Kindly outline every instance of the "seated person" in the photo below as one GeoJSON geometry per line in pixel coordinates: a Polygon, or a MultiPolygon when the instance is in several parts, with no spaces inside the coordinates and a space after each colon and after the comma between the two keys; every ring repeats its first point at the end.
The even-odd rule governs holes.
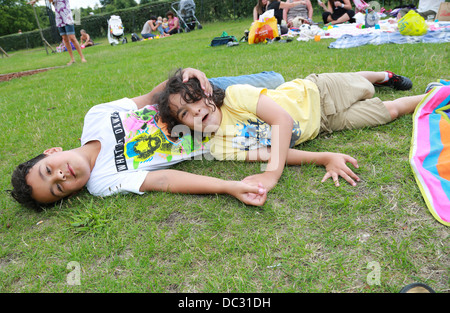
{"type": "MultiPolygon", "coordinates": [[[[429,16],[432,16],[433,20],[434,20],[439,9],[440,4],[446,1],[444,0],[420,0],[419,2],[418,9],[416,10],[418,14],[422,16],[427,21],[429,16]]],[[[402,9],[398,12],[397,17],[399,19],[406,15],[407,12],[412,9],[409,7],[407,7],[402,9]]]]}
{"type": "Polygon", "coordinates": [[[160,36],[166,36],[166,34],[163,29],[162,25],[157,23],[157,19],[155,16],[151,16],[149,20],[145,23],[143,28],[141,32],[142,37],[147,39],[156,37],[157,36],[151,33],[154,31],[159,31],[160,36]]]}
{"type": "Polygon", "coordinates": [[[258,0],[257,4],[256,5],[253,10],[253,19],[254,21],[258,21],[259,20],[259,16],[265,13],[267,7],[268,1],[269,0],[258,0]]]}
{"type": "Polygon", "coordinates": [[[81,37],[80,38],[80,46],[84,47],[93,46],[94,44],[94,43],[90,37],[83,28],[82,30],[80,30],[81,37]]]}
{"type": "Polygon", "coordinates": [[[281,0],[269,0],[269,3],[267,7],[267,11],[273,9],[274,11],[274,16],[275,16],[277,20],[277,24],[279,25],[280,35],[286,34],[288,32],[288,28],[286,26],[282,26],[281,23],[283,19],[283,10],[285,9],[289,9],[302,4],[306,6],[306,2],[305,0],[295,1],[290,3],[279,1],[281,0]]]}
{"type": "Polygon", "coordinates": [[[349,0],[328,0],[327,6],[319,0],[318,2],[320,6],[324,9],[322,16],[324,24],[333,24],[331,25],[345,23],[345,22],[356,23],[354,18],[355,13],[352,9],[352,5],[349,0]]]}
{"type": "Polygon", "coordinates": [[[165,32],[167,33],[169,30],[168,20],[165,16],[162,20],[162,26],[165,32]]]}
{"type": "Polygon", "coordinates": [[[168,11],[166,14],[166,15],[168,19],[168,23],[169,29],[165,32],[171,35],[178,33],[180,28],[179,21],[180,20],[176,17],[175,17],[173,12],[172,11],[168,11]]]}
{"type": "MultiPolygon", "coordinates": [[[[298,17],[302,21],[302,25],[304,23],[308,24],[312,24],[313,8],[310,0],[305,0],[306,4],[302,4],[294,7],[292,8],[288,8],[284,9],[283,14],[283,18],[286,22],[288,27],[290,28],[294,27],[293,22],[294,19],[298,17]]],[[[287,3],[291,3],[294,1],[292,0],[288,0],[287,3]]]]}

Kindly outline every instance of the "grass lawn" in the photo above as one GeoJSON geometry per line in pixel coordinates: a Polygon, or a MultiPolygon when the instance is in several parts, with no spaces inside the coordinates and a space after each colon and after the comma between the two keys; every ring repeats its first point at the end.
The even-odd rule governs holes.
{"type": "MultiPolygon", "coordinates": [[[[10,174],[18,164],[53,146],[62,146],[65,150],[78,147],[85,113],[94,105],[146,93],[167,77],[168,71],[180,67],[200,68],[210,77],[246,74],[267,70],[278,71],[288,80],[314,73],[371,70],[389,70],[410,77],[414,82],[413,90],[400,92],[389,89],[377,89],[377,96],[384,100],[422,93],[429,82],[449,77],[449,44],[416,44],[369,46],[338,50],[327,48],[332,40],[250,45],[209,47],[210,41],[224,31],[240,39],[251,24],[250,20],[204,24],[203,29],[162,39],[110,46],[105,38],[95,39],[102,44],[83,49],[88,63],[82,65],[76,53],[76,64],[0,83],[1,124],[0,165],[0,293],[53,292],[258,292],[281,293],[300,292],[348,292],[352,293],[397,292],[405,285],[414,282],[425,282],[438,292],[449,292],[449,228],[436,221],[428,211],[412,174],[408,160],[412,127],[411,116],[406,116],[381,127],[333,133],[298,146],[302,150],[342,152],[355,157],[361,166],[356,172],[362,180],[355,188],[341,181],[341,187],[335,187],[331,180],[321,183],[325,168],[314,166],[288,167],[262,208],[248,207],[230,196],[220,195],[203,196],[154,193],[96,198],[83,191],[62,205],[39,213],[28,211],[13,201],[4,191],[10,188],[10,174]]],[[[67,53],[46,55],[43,48],[10,53],[10,58],[0,58],[0,74],[64,65],[70,60],[67,53]]],[[[259,164],[202,160],[176,165],[178,170],[236,180],[260,171],[259,164]]]]}

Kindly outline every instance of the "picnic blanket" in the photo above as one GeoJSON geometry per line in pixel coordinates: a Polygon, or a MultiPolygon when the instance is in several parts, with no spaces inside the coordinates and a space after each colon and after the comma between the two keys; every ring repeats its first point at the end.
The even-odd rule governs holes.
{"type": "Polygon", "coordinates": [[[430,43],[441,43],[450,42],[450,28],[449,31],[430,31],[426,34],[422,36],[406,36],[402,35],[398,32],[392,33],[383,32],[360,35],[343,35],[334,42],[330,43],[329,48],[333,48],[340,49],[356,47],[370,44],[373,45],[379,45],[391,43],[395,44],[430,43]]]}
{"type": "Polygon", "coordinates": [[[450,86],[434,87],[426,96],[417,107],[413,116],[413,129],[410,156],[410,163],[417,183],[428,208],[433,216],[441,223],[450,227],[450,86]]]}
{"type": "Polygon", "coordinates": [[[390,33],[383,32],[360,35],[343,35],[330,44],[328,48],[342,49],[351,48],[367,45],[381,45],[389,43],[401,44],[410,43],[429,43],[450,42],[450,29],[447,31],[430,31],[422,36],[404,36],[399,33],[400,32],[390,33]]]}
{"type": "Polygon", "coordinates": [[[329,48],[343,49],[361,46],[370,44],[375,45],[379,45],[391,43],[397,44],[414,43],[441,43],[450,42],[450,23],[446,22],[433,23],[435,22],[429,23],[429,30],[424,36],[402,36],[396,27],[396,24],[381,23],[381,27],[378,29],[373,28],[357,29],[355,25],[350,24],[326,31],[329,36],[325,36],[322,38],[334,38],[337,40],[329,44],[329,48]]]}

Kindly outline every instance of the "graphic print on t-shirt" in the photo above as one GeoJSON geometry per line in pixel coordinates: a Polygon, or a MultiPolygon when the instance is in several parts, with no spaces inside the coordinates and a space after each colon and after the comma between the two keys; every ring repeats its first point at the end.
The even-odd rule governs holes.
{"type": "MultiPolygon", "coordinates": [[[[157,111],[153,106],[149,105],[140,110],[128,112],[123,118],[123,126],[125,133],[123,147],[123,156],[127,159],[133,159],[133,168],[137,169],[141,163],[149,162],[157,155],[168,162],[172,160],[174,156],[188,157],[190,154],[203,148],[203,144],[208,140],[207,137],[204,141],[198,140],[194,143],[193,135],[187,134],[180,139],[172,140],[163,130],[166,126],[157,122],[155,118],[157,111]]],[[[116,163],[120,156],[116,155],[116,163]]]]}
{"type": "MultiPolygon", "coordinates": [[[[257,149],[268,146],[271,146],[271,126],[265,122],[259,119],[253,121],[249,119],[246,123],[238,122],[236,125],[236,133],[232,141],[233,143],[233,148],[238,148],[238,149],[247,151],[257,149]]],[[[300,138],[301,132],[300,125],[298,121],[294,121],[290,146],[291,147],[295,146],[295,142],[300,138]]]]}

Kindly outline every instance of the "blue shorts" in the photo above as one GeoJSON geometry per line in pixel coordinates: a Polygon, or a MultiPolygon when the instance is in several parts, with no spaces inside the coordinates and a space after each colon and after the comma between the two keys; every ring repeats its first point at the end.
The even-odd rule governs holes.
{"type": "Polygon", "coordinates": [[[75,28],[73,24],[71,25],[67,25],[60,27],[58,27],[59,34],[62,36],[65,35],[75,35],[75,28]]]}

